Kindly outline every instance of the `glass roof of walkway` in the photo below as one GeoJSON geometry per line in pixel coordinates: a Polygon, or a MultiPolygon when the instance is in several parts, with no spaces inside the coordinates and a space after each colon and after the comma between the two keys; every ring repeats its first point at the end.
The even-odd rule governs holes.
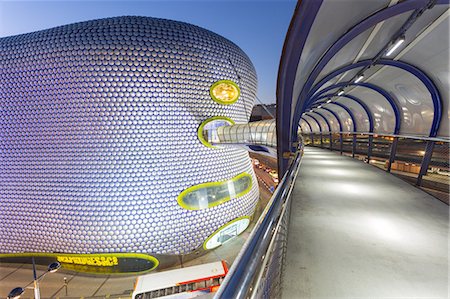
{"type": "Polygon", "coordinates": [[[291,145],[297,138],[298,125],[303,133],[338,132],[356,132],[413,136],[449,138],[449,81],[449,0],[407,0],[403,1],[391,0],[361,1],[303,0],[298,3],[286,38],[279,70],[277,92],[277,135],[279,147],[278,153],[282,172],[286,169],[287,161],[282,159],[283,152],[290,152],[291,145]]]}

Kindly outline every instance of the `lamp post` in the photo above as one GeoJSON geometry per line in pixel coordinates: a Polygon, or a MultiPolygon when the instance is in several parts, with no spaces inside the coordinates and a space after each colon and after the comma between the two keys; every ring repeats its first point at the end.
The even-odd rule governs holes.
{"type": "MultiPolygon", "coordinates": [[[[36,271],[34,257],[32,257],[33,270],[33,274],[34,282],[33,280],[34,288],[34,298],[36,299],[40,299],[39,281],[43,279],[44,278],[46,274],[56,272],[61,266],[62,265],[58,262],[54,262],[48,265],[48,267],[47,271],[42,274],[38,277],[37,278],[36,271]]],[[[12,289],[7,298],[8,299],[18,299],[22,295],[25,290],[24,288],[19,287],[12,289]]]]}

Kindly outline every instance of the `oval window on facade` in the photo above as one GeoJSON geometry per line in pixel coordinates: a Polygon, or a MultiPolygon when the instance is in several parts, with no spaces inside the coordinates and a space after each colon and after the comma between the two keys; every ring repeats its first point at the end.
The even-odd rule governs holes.
{"type": "Polygon", "coordinates": [[[238,99],[240,95],[240,89],[238,85],[234,82],[229,80],[220,80],[213,84],[210,89],[210,95],[212,99],[220,104],[227,105],[235,103],[238,99]]]}
{"type": "Polygon", "coordinates": [[[203,244],[203,249],[207,250],[215,248],[223,244],[238,235],[245,231],[245,229],[249,226],[250,222],[250,216],[244,216],[235,219],[229,222],[218,229],[212,235],[207,238],[203,244]]]}
{"type": "Polygon", "coordinates": [[[217,132],[218,127],[234,125],[236,123],[232,119],[222,116],[216,116],[206,120],[199,126],[197,134],[199,139],[202,144],[206,146],[212,148],[216,148],[210,143],[218,142],[219,138],[217,132]]]}
{"type": "Polygon", "coordinates": [[[181,192],[178,198],[178,204],[182,207],[189,210],[199,210],[213,207],[235,198],[245,195],[250,191],[252,184],[252,178],[250,174],[244,172],[229,180],[218,182],[209,182],[193,186],[181,192]]]}
{"type": "Polygon", "coordinates": [[[52,262],[59,262],[63,269],[79,272],[98,274],[106,274],[108,275],[126,273],[127,274],[143,274],[153,270],[158,267],[159,263],[158,259],[150,255],[141,253],[96,253],[92,254],[64,253],[44,253],[35,252],[31,253],[22,253],[0,254],[0,263],[27,263],[30,259],[30,257],[34,257],[36,265],[47,265],[52,262]]]}

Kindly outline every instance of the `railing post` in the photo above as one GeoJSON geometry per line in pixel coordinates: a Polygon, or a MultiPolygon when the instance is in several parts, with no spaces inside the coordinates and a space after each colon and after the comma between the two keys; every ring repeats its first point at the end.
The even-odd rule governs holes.
{"type": "Polygon", "coordinates": [[[323,148],[323,136],[321,131],[320,134],[320,147],[323,148]]]}
{"type": "Polygon", "coordinates": [[[433,151],[434,147],[434,141],[428,141],[426,145],[425,153],[423,157],[419,174],[417,180],[416,184],[417,186],[421,186],[422,184],[422,177],[427,173],[429,165],[431,161],[433,151]]]}
{"type": "Polygon", "coordinates": [[[367,157],[368,163],[370,163],[370,159],[372,154],[373,140],[373,135],[369,135],[368,140],[368,146],[367,157]]]}
{"type": "Polygon", "coordinates": [[[352,135],[353,136],[352,149],[352,158],[356,157],[355,156],[356,150],[356,144],[357,136],[354,132],[352,135]]]}
{"type": "Polygon", "coordinates": [[[333,137],[331,131],[329,134],[329,148],[332,152],[333,148],[333,137]]]}
{"type": "Polygon", "coordinates": [[[341,156],[343,153],[343,134],[341,133],[339,133],[340,150],[340,152],[341,156]]]}
{"type": "Polygon", "coordinates": [[[394,137],[394,139],[391,145],[391,147],[388,166],[387,172],[390,172],[391,170],[392,163],[395,161],[396,151],[397,151],[398,137],[394,137]]]}

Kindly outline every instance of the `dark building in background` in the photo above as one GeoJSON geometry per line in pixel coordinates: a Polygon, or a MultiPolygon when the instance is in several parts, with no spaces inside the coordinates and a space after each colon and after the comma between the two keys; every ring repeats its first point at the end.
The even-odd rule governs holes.
{"type": "Polygon", "coordinates": [[[276,113],[276,104],[272,104],[266,105],[258,104],[254,106],[253,107],[252,112],[250,118],[250,122],[256,121],[269,119],[273,119],[276,113]],[[269,112],[271,113],[269,115],[268,111],[269,112]]]}

